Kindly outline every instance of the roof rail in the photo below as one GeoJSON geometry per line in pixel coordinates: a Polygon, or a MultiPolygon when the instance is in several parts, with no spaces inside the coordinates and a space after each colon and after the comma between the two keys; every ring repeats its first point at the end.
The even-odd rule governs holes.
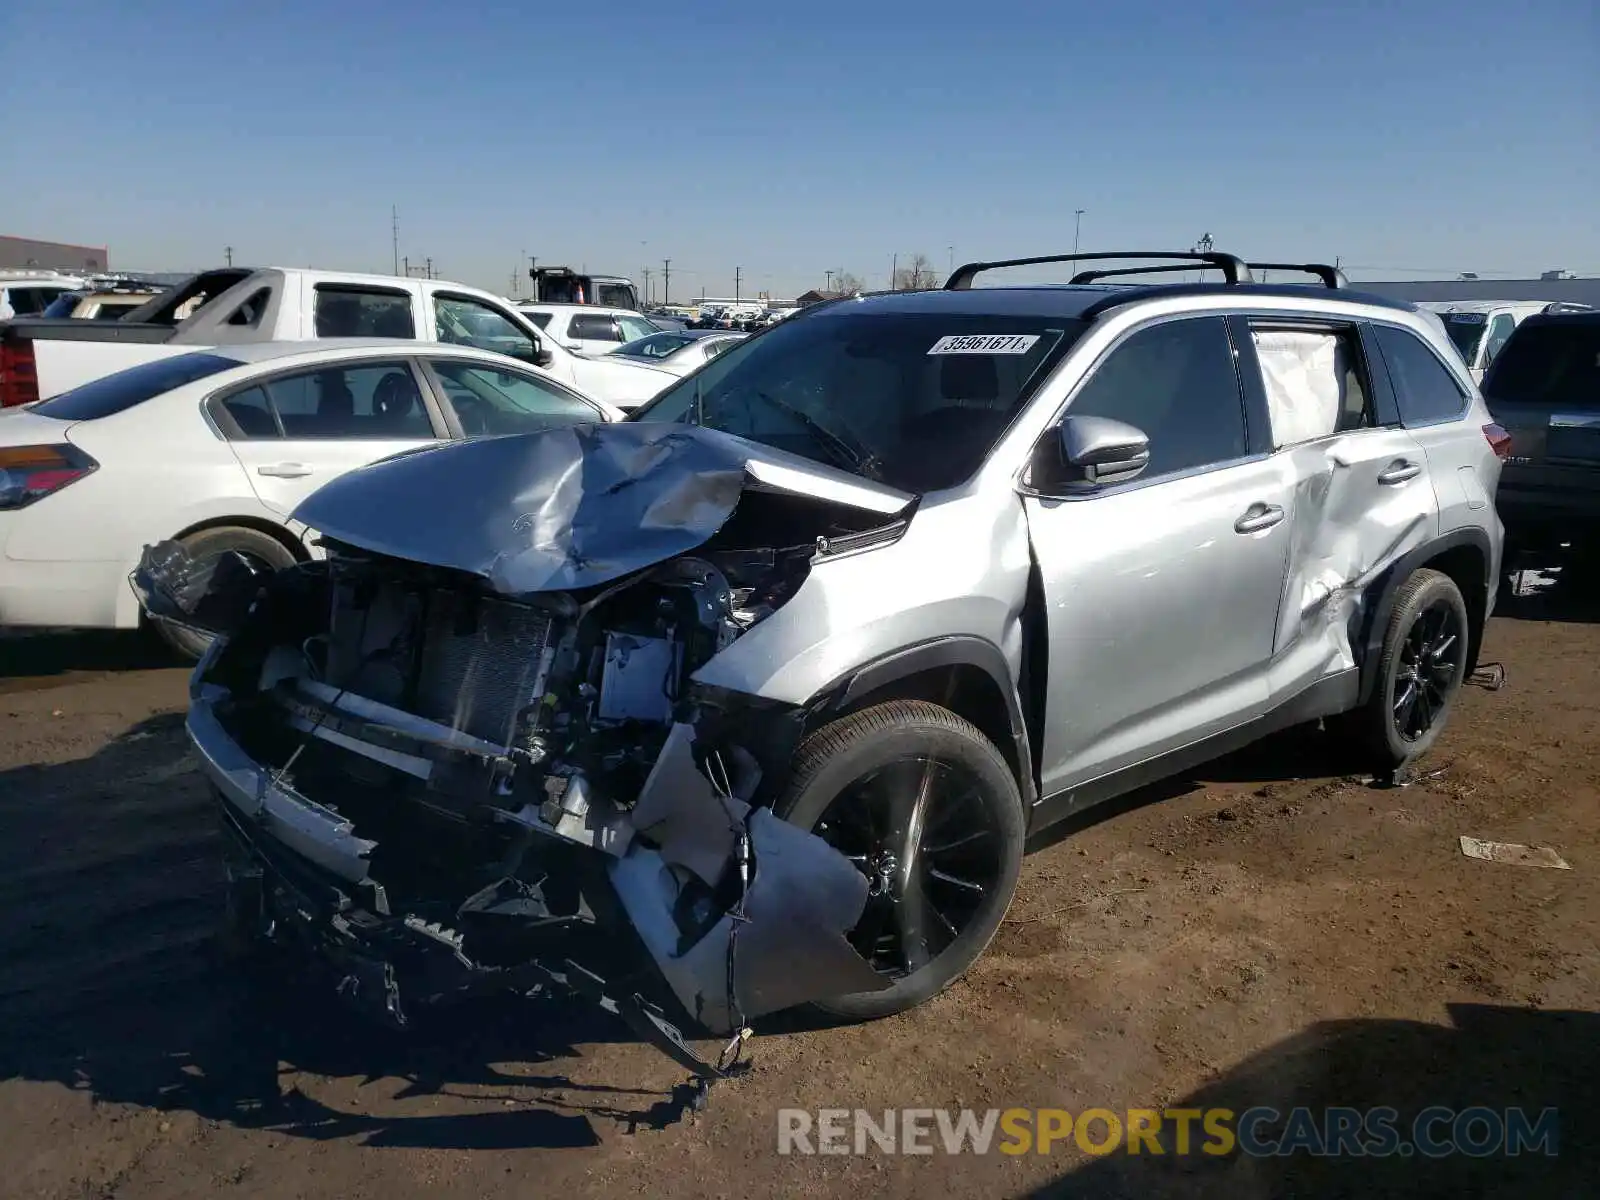
{"type": "Polygon", "coordinates": [[[1317,263],[1304,263],[1300,264],[1284,263],[1251,262],[1247,265],[1253,270],[1267,271],[1272,270],[1289,271],[1314,275],[1329,289],[1340,289],[1348,287],[1348,279],[1335,266],[1317,263]]]}
{"type": "Polygon", "coordinates": [[[1210,268],[1210,264],[1171,264],[1167,265],[1082,271],[1073,276],[1069,282],[1074,285],[1085,284],[1108,278],[1133,275],[1144,275],[1170,273],[1186,273],[1210,268]]]}
{"type": "MultiPolygon", "coordinates": [[[[969,290],[977,273],[994,269],[1070,262],[1116,260],[1153,260],[1168,263],[1201,263],[1221,269],[1229,285],[1253,282],[1248,264],[1237,256],[1221,252],[1167,252],[1133,251],[1129,252],[1097,252],[991,261],[977,261],[964,264],[952,273],[944,285],[945,290],[969,290]]],[[[1126,271],[1121,273],[1150,273],[1150,268],[1142,272],[1126,271]]]]}

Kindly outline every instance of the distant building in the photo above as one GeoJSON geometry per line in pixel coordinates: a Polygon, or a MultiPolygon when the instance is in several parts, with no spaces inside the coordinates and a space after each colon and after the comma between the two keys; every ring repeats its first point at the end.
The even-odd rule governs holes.
{"type": "Polygon", "coordinates": [[[847,293],[813,289],[797,297],[795,303],[800,306],[804,306],[825,301],[834,300],[844,297],[847,293]]]}
{"type": "Polygon", "coordinates": [[[41,269],[71,272],[103,272],[109,268],[108,248],[48,242],[16,237],[0,236],[0,269],[41,269]]]}
{"type": "Polygon", "coordinates": [[[1351,289],[1414,303],[1456,301],[1568,301],[1600,307],[1600,278],[1579,278],[1568,275],[1558,278],[1524,279],[1482,279],[1383,281],[1351,280],[1351,289]]]}

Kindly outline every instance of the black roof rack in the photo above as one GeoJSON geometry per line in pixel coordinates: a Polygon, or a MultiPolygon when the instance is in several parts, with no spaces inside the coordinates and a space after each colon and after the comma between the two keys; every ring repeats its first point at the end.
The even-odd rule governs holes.
{"type": "Polygon", "coordinates": [[[1085,284],[1112,277],[1174,273],[1184,273],[1211,268],[1211,264],[1188,264],[1177,264],[1082,271],[1073,276],[1069,282],[1074,285],[1085,284]]]}
{"type": "Polygon", "coordinates": [[[1342,289],[1348,287],[1348,279],[1335,267],[1327,264],[1313,263],[1292,264],[1284,263],[1250,262],[1249,267],[1253,270],[1268,271],[1272,270],[1289,271],[1314,275],[1329,289],[1342,289]]]}
{"type": "MultiPolygon", "coordinates": [[[[1221,252],[1202,252],[1194,251],[1172,252],[1133,251],[1080,253],[1006,260],[969,262],[956,269],[944,285],[945,290],[969,290],[977,273],[995,269],[1081,261],[1126,260],[1158,261],[1171,264],[1198,263],[1220,268],[1229,284],[1249,283],[1253,281],[1248,264],[1237,256],[1221,252]]],[[[1137,271],[1125,270],[1121,274],[1150,273],[1154,270],[1183,269],[1181,265],[1137,271]]]]}

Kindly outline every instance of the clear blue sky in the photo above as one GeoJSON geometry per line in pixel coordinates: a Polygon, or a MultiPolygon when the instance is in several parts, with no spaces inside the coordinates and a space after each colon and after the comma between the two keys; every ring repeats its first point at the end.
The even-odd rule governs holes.
{"type": "Polygon", "coordinates": [[[944,0],[751,0],[723,3],[274,0],[253,3],[0,0],[0,233],[109,245],[113,265],[157,270],[214,266],[232,244],[237,262],[389,270],[391,203],[400,211],[401,252],[454,278],[506,291],[520,254],[632,275],[672,257],[674,294],[731,293],[735,265],[744,267],[744,289],[791,296],[841,268],[883,287],[895,252],[934,260],[1070,251],[1074,209],[1083,208],[1083,247],[1184,247],[1209,230],[1220,247],[1259,257],[1341,258],[1366,279],[1444,270],[1525,273],[1556,267],[1600,274],[1600,3],[1595,0],[1165,3],[958,5],[944,0]]]}

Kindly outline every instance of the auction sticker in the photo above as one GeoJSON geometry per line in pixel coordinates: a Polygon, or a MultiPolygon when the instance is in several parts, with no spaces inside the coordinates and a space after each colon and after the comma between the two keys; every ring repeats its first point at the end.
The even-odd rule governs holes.
{"type": "Polygon", "coordinates": [[[931,355],[964,354],[1012,355],[1024,355],[1039,340],[1038,335],[999,335],[953,335],[940,338],[927,353],[931,355]]]}

